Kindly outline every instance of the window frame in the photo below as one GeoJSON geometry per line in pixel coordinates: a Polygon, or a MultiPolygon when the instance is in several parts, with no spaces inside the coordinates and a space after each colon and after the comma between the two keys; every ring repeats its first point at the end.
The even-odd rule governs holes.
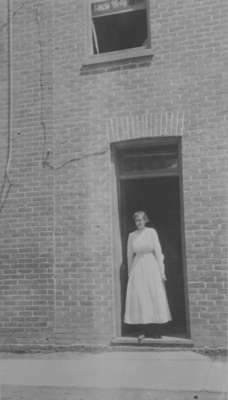
{"type": "Polygon", "coordinates": [[[145,0],[146,4],[147,25],[148,37],[148,42],[147,46],[140,46],[127,49],[119,50],[97,54],[94,54],[93,49],[91,26],[92,20],[92,15],[91,8],[92,4],[102,2],[102,0],[88,0],[84,3],[86,3],[86,53],[85,60],[84,64],[95,64],[112,61],[118,60],[122,60],[130,58],[136,58],[148,56],[152,56],[151,41],[150,16],[150,0],[145,0]]]}
{"type": "MultiPolygon", "coordinates": [[[[182,136],[165,136],[163,137],[157,137],[130,139],[110,143],[112,170],[112,176],[113,200],[112,204],[113,248],[113,270],[115,282],[114,302],[115,328],[115,336],[112,341],[112,344],[122,344],[124,339],[126,344],[131,344],[123,334],[122,328],[123,328],[121,316],[121,303],[120,292],[121,294],[119,267],[123,264],[123,253],[124,233],[121,227],[121,222],[124,218],[123,211],[123,198],[121,194],[121,183],[131,178],[130,174],[124,176],[120,170],[120,161],[121,153],[137,150],[150,147],[155,148],[159,146],[176,146],[178,157],[178,168],[173,175],[179,177],[180,215],[181,249],[181,256],[183,272],[183,279],[185,303],[186,331],[185,343],[192,344],[191,336],[189,298],[186,252],[186,243],[185,212],[184,192],[183,161],[182,140],[182,136]]],[[[150,174],[139,173],[137,177],[132,173],[132,179],[153,178],[160,178],[164,176],[169,177],[170,173],[164,173],[158,170],[151,170],[150,174]]]]}

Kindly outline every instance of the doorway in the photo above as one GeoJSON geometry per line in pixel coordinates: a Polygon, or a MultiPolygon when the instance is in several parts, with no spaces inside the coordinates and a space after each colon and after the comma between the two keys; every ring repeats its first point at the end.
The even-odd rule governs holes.
{"type": "MultiPolygon", "coordinates": [[[[147,178],[123,180],[121,183],[121,195],[123,199],[123,206],[122,215],[124,216],[123,221],[124,262],[126,266],[126,255],[127,237],[129,233],[135,229],[134,222],[132,218],[133,213],[138,210],[146,211],[150,219],[148,226],[154,227],[158,233],[165,258],[165,263],[167,280],[166,285],[166,290],[172,316],[172,321],[163,328],[163,334],[169,336],[186,337],[186,318],[185,305],[184,282],[182,263],[181,234],[180,211],[180,203],[179,194],[180,190],[178,177],[157,177],[155,178],[147,178]]],[[[123,323],[122,332],[123,336],[134,335],[137,330],[136,325],[132,328],[123,323]]],[[[123,314],[124,310],[127,281],[127,269],[124,269],[122,285],[123,285],[123,314]]]]}
{"type": "Polygon", "coordinates": [[[127,235],[135,229],[134,222],[132,216],[135,212],[141,210],[146,212],[150,220],[148,226],[155,228],[158,234],[165,259],[165,266],[167,279],[166,290],[172,316],[172,321],[162,327],[162,335],[183,338],[189,337],[188,326],[188,317],[186,283],[184,260],[183,215],[180,155],[180,144],[176,138],[169,138],[168,142],[156,142],[149,146],[147,142],[137,140],[127,146],[122,146],[115,148],[115,159],[117,171],[120,224],[122,248],[122,263],[119,276],[120,285],[120,312],[121,336],[138,336],[140,326],[124,324],[125,301],[128,275],[127,268],[127,235]]]}

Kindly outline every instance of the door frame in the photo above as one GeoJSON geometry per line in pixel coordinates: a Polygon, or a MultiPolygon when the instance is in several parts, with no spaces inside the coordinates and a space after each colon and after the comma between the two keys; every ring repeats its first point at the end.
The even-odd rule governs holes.
{"type": "Polygon", "coordinates": [[[112,181],[113,187],[116,187],[116,195],[113,193],[117,200],[113,202],[113,208],[112,212],[113,218],[113,257],[115,297],[115,302],[114,306],[115,312],[115,330],[114,334],[117,338],[122,336],[122,324],[121,293],[120,273],[119,270],[121,264],[116,261],[122,259],[122,265],[124,261],[123,256],[122,244],[124,243],[124,235],[122,223],[124,217],[123,214],[123,204],[124,200],[121,194],[121,181],[127,179],[156,178],[175,176],[179,177],[180,220],[181,242],[181,258],[183,270],[183,277],[185,304],[186,324],[186,338],[191,339],[190,324],[189,301],[187,279],[186,246],[185,233],[184,208],[183,177],[182,143],[181,137],[177,136],[173,137],[148,138],[119,141],[121,142],[110,143],[113,168],[112,181]],[[175,171],[151,170],[150,172],[133,174],[121,175],[119,165],[119,156],[120,150],[126,150],[152,147],[175,144],[178,152],[178,169],[175,171]],[[121,236],[119,245],[119,239],[117,236],[118,232],[121,236]],[[118,223],[118,229],[115,228],[118,223]],[[120,257],[120,250],[122,254],[120,257]]]}

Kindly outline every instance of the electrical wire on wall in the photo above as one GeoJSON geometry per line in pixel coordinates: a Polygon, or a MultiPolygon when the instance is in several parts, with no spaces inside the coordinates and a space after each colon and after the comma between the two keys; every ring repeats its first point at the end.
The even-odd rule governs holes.
{"type": "Polygon", "coordinates": [[[3,182],[0,191],[0,213],[4,206],[9,195],[9,193],[12,187],[12,183],[10,175],[10,170],[12,154],[12,80],[13,82],[12,75],[12,25],[11,4],[11,0],[8,0],[7,7],[8,15],[7,19],[8,33],[8,40],[7,38],[8,44],[8,124],[7,147],[7,152],[5,166],[4,171],[3,182]]]}
{"type": "MultiPolygon", "coordinates": [[[[27,4],[29,4],[29,0],[26,0],[13,11],[12,8],[12,0],[7,0],[7,20],[4,24],[0,26],[0,31],[6,27],[7,27],[8,57],[8,121],[7,144],[7,150],[2,184],[0,186],[0,214],[3,209],[8,198],[13,185],[10,172],[12,156],[13,132],[13,117],[12,119],[13,111],[13,84],[12,61],[12,22],[15,15],[27,4]]],[[[44,75],[43,66],[43,53],[41,36],[40,17],[38,10],[36,7],[35,14],[35,20],[38,27],[40,60],[41,62],[40,82],[41,101],[40,120],[43,131],[42,166],[50,169],[54,171],[61,169],[72,163],[78,162],[86,158],[103,155],[109,152],[109,147],[106,147],[100,150],[94,152],[82,154],[80,157],[73,157],[65,161],[58,165],[52,165],[49,160],[50,150],[46,149],[47,136],[46,125],[44,119],[44,90],[43,73],[44,75]]],[[[96,50],[99,54],[99,47],[95,27],[93,23],[93,32],[96,50]]]]}

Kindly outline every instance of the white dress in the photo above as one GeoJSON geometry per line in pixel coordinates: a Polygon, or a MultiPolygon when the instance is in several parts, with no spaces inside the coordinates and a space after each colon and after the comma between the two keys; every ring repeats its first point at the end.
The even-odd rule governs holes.
{"type": "Polygon", "coordinates": [[[158,236],[156,230],[152,228],[146,227],[142,231],[137,230],[129,234],[127,247],[128,269],[129,278],[127,288],[125,310],[124,322],[130,324],[166,323],[171,320],[171,316],[166,294],[163,278],[165,279],[164,256],[162,252],[158,236]]]}

